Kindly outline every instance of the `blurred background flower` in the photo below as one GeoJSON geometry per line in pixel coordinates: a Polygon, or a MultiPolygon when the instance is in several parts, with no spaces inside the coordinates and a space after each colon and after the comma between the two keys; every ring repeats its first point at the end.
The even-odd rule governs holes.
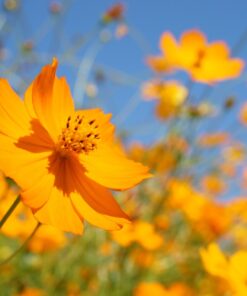
{"type": "MultiPolygon", "coordinates": [[[[113,192],[119,203],[129,216],[132,222],[121,230],[109,232],[91,227],[85,222],[84,236],[77,236],[46,225],[41,225],[32,237],[32,232],[37,222],[28,208],[19,204],[1,230],[0,241],[0,295],[20,295],[147,296],[151,295],[174,296],[246,296],[247,201],[246,136],[247,113],[246,108],[246,78],[247,42],[246,1],[240,0],[233,3],[224,1],[143,1],[96,1],[50,0],[40,1],[2,0],[0,14],[0,75],[9,80],[14,90],[22,97],[27,87],[45,64],[50,64],[53,57],[58,57],[60,64],[57,76],[66,76],[77,108],[102,108],[105,113],[112,113],[112,122],[116,126],[118,144],[126,150],[126,156],[149,167],[154,177],[131,190],[113,192]]],[[[0,175],[0,218],[2,218],[20,191],[13,180],[0,175]]],[[[125,170],[125,174],[131,176],[131,171],[125,170]]]]}

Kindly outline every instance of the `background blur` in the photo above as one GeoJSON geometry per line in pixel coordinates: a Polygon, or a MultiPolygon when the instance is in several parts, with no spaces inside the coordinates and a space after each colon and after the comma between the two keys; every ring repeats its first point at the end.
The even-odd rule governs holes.
{"type": "MultiPolygon", "coordinates": [[[[246,140],[247,110],[242,114],[247,97],[247,78],[245,69],[238,78],[209,85],[191,81],[185,72],[176,72],[163,77],[164,81],[174,79],[186,86],[189,94],[182,113],[167,119],[157,117],[157,100],[146,101],[143,92],[144,83],[158,77],[147,65],[147,56],[160,54],[159,41],[163,32],[169,31],[178,39],[183,32],[196,28],[204,33],[209,42],[223,40],[232,50],[232,55],[247,61],[247,2],[243,0],[173,1],[169,0],[121,1],[68,0],[60,1],[36,0],[2,0],[0,12],[0,76],[8,79],[15,90],[22,96],[28,86],[43,66],[51,62],[54,56],[59,60],[58,75],[67,77],[77,108],[90,108],[101,107],[106,113],[112,113],[112,121],[116,126],[119,140],[125,147],[130,157],[149,166],[155,176],[131,191],[114,193],[122,207],[133,220],[133,226],[118,233],[111,233],[86,225],[85,233],[81,238],[52,229],[42,228],[13,260],[4,262],[26,239],[32,231],[33,219],[31,214],[23,207],[9,220],[0,237],[0,295],[48,295],[157,296],[247,296],[247,199],[246,140]],[[112,7],[120,2],[121,10],[120,17],[105,19],[112,7]]],[[[1,217],[19,190],[14,183],[1,176],[0,185],[1,196],[0,211],[1,217]]]]}

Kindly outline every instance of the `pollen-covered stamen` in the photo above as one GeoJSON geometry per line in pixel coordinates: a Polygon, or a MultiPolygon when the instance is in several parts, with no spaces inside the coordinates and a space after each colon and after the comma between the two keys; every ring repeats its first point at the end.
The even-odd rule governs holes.
{"type": "Polygon", "coordinates": [[[96,119],[89,119],[82,115],[76,115],[72,117],[71,116],[67,118],[66,127],[62,131],[61,136],[60,134],[58,145],[58,149],[62,152],[73,152],[80,153],[82,152],[86,154],[96,149],[100,139],[100,135],[98,129],[98,124],[96,123],[96,119]]]}

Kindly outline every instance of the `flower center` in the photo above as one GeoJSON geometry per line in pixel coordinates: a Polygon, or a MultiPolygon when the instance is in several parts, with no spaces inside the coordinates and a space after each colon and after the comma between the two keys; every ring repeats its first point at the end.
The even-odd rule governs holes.
{"type": "Polygon", "coordinates": [[[89,119],[82,115],[78,115],[74,116],[69,116],[66,123],[66,127],[63,129],[61,134],[59,138],[58,146],[58,150],[63,153],[69,152],[73,152],[80,153],[82,152],[87,154],[97,148],[97,145],[100,139],[100,136],[98,132],[98,126],[95,119],[89,119]]]}
{"type": "Polygon", "coordinates": [[[205,56],[206,52],[204,51],[206,50],[200,49],[197,54],[197,58],[196,61],[193,65],[194,68],[200,68],[203,60],[205,56]]]}

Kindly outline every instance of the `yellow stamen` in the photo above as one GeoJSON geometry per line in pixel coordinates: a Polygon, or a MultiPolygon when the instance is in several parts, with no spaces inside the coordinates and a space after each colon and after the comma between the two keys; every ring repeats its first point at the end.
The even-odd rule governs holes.
{"type": "Polygon", "coordinates": [[[97,145],[100,139],[100,136],[98,130],[98,125],[95,119],[89,119],[82,115],[77,115],[73,117],[69,116],[66,123],[66,127],[63,129],[61,134],[59,138],[58,146],[58,150],[64,153],[68,152],[85,153],[87,154],[93,150],[97,149],[97,145]]]}

